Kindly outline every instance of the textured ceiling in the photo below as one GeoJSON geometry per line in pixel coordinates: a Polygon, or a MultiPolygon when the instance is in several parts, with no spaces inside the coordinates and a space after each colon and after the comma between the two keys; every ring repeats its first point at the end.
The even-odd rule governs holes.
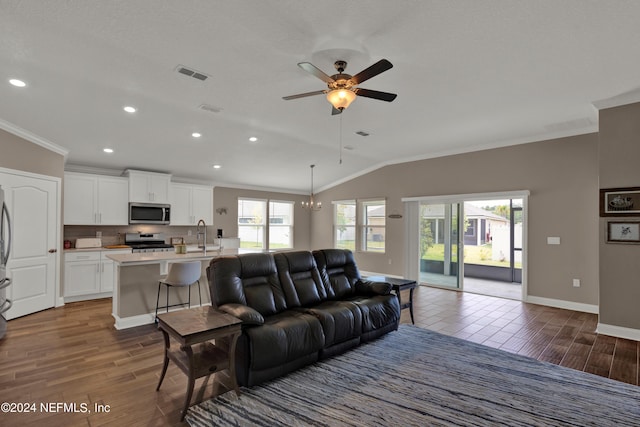
{"type": "Polygon", "coordinates": [[[329,186],[385,164],[596,131],[598,114],[592,103],[638,89],[640,85],[640,1],[516,1],[343,1],[271,0],[235,1],[121,0],[32,1],[0,0],[0,124],[6,129],[19,129],[69,150],[67,164],[119,170],[129,168],[170,172],[175,176],[222,185],[269,188],[295,192],[309,191],[309,164],[317,164],[314,173],[316,188],[329,186]],[[347,72],[354,74],[384,57],[395,67],[361,85],[366,88],[399,94],[392,104],[360,97],[340,116],[330,116],[330,107],[323,95],[284,102],[283,96],[324,89],[324,83],[296,67],[297,62],[310,61],[328,74],[334,74],[333,62],[339,58],[349,61],[347,72]],[[179,63],[211,76],[204,82],[176,73],[179,63]],[[22,90],[7,84],[8,78],[20,78],[29,84],[22,90]],[[134,116],[122,111],[126,104],[139,108],[134,116]],[[216,113],[201,110],[202,103],[221,109],[216,113]],[[198,141],[189,135],[196,130],[204,135],[198,141]],[[103,154],[103,147],[112,147],[116,153],[103,154]],[[339,165],[341,136],[345,149],[339,165]],[[366,137],[355,135],[358,130],[371,134],[366,137]],[[223,166],[213,171],[214,162],[223,166]],[[256,135],[258,143],[247,141],[256,135]]]}

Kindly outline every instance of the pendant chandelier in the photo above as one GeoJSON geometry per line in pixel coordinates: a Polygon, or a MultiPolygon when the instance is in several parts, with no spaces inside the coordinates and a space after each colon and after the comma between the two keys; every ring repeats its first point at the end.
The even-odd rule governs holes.
{"type": "Polygon", "coordinates": [[[321,209],[321,202],[315,202],[314,200],[313,185],[313,170],[315,166],[314,164],[310,165],[311,171],[311,189],[309,201],[304,202],[306,201],[301,202],[303,208],[305,209],[309,209],[315,211],[317,211],[321,209]]]}

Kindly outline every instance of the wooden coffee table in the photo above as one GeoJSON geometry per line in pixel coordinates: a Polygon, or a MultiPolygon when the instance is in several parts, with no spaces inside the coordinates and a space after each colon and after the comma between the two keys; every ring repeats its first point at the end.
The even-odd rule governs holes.
{"type": "Polygon", "coordinates": [[[385,282],[391,284],[394,291],[397,295],[401,310],[409,307],[412,324],[415,324],[413,310],[413,292],[417,285],[416,280],[398,278],[383,276],[370,276],[365,278],[367,280],[377,282],[385,282]],[[409,290],[409,301],[403,303],[401,297],[401,291],[405,290],[409,290]]]}
{"type": "Polygon", "coordinates": [[[170,359],[188,376],[188,382],[187,393],[181,419],[184,419],[190,403],[196,379],[225,369],[229,370],[233,388],[238,396],[240,392],[235,373],[235,351],[237,340],[241,333],[241,320],[216,310],[210,306],[176,311],[157,315],[158,327],[164,335],[165,351],[164,364],[159,382],[156,390],[159,390],[165,376],[170,359]],[[180,344],[180,349],[170,349],[170,337],[180,344]],[[217,340],[213,344],[210,340],[217,340]]]}

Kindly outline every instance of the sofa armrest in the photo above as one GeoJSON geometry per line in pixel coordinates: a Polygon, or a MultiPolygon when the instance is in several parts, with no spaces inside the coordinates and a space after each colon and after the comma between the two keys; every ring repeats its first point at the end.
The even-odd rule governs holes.
{"type": "Polygon", "coordinates": [[[361,279],[356,282],[356,292],[360,294],[373,295],[387,295],[391,293],[392,287],[391,283],[383,282],[377,282],[366,280],[361,279]]]}
{"type": "Polygon", "coordinates": [[[230,304],[225,304],[218,307],[219,310],[224,312],[241,320],[244,325],[260,325],[264,324],[264,318],[259,312],[252,308],[241,304],[229,303],[230,304]]]}

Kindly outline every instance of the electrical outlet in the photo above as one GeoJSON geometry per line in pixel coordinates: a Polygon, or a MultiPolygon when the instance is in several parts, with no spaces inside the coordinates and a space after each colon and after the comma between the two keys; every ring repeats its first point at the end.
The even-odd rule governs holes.
{"type": "Polygon", "coordinates": [[[390,257],[388,260],[388,264],[391,265],[392,264],[392,260],[390,257]]]}
{"type": "Polygon", "coordinates": [[[581,286],[580,279],[573,279],[573,287],[579,287],[581,286]]]}
{"type": "Polygon", "coordinates": [[[100,231],[96,231],[96,238],[101,238],[102,236],[102,232],[100,231]]]}
{"type": "Polygon", "coordinates": [[[192,236],[192,230],[189,229],[187,233],[188,236],[192,236]]]}

